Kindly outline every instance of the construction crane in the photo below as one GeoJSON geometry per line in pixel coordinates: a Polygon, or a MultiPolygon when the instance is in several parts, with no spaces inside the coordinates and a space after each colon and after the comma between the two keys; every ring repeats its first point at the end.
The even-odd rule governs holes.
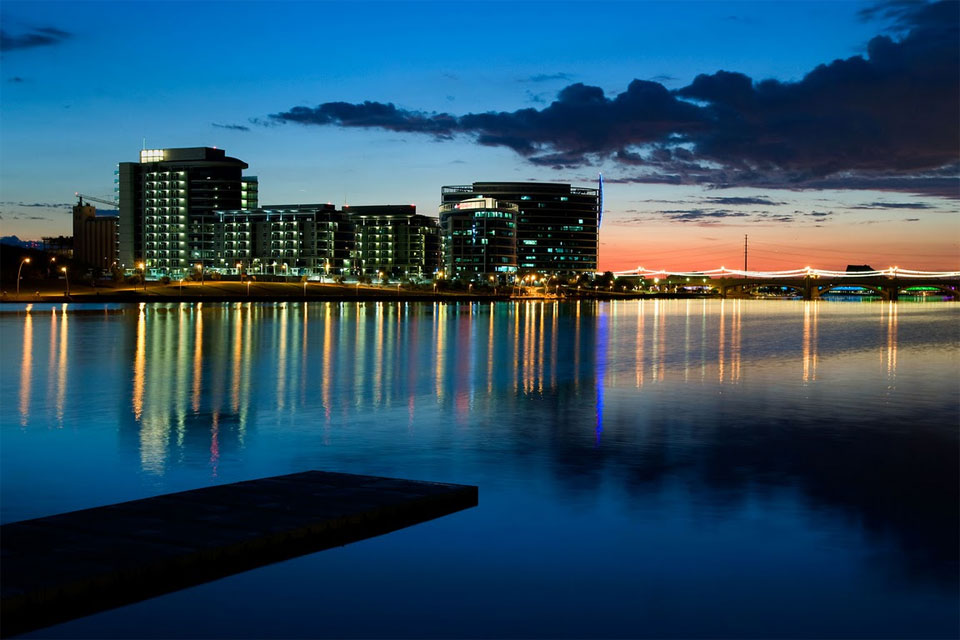
{"type": "Polygon", "coordinates": [[[94,202],[110,206],[117,209],[119,205],[117,201],[111,201],[75,192],[75,196],[78,197],[79,205],[82,206],[83,204],[83,199],[94,202]]]}

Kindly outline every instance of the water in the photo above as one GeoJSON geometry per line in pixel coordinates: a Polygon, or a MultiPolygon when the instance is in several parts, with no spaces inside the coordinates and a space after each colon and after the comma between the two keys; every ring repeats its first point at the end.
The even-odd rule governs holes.
{"type": "Polygon", "coordinates": [[[3,522],[215,484],[314,468],[480,485],[479,507],[381,537],[300,558],[40,631],[37,637],[426,637],[435,636],[662,637],[949,637],[958,634],[958,384],[960,369],[960,304],[692,300],[601,303],[441,304],[341,303],[67,306],[0,307],[3,522]]]}

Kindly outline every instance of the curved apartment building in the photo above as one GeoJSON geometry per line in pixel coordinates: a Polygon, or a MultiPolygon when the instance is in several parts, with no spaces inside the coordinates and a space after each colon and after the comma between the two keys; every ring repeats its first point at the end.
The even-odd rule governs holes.
{"type": "Polygon", "coordinates": [[[502,204],[509,203],[517,206],[516,233],[517,268],[521,271],[570,272],[596,271],[598,264],[598,235],[601,201],[600,189],[576,187],[569,184],[532,182],[475,182],[471,185],[443,186],[441,190],[441,206],[471,200],[491,198],[502,204]]]}
{"type": "Polygon", "coordinates": [[[440,224],[444,239],[444,262],[448,278],[467,280],[484,279],[496,274],[511,273],[517,271],[516,221],[520,208],[510,203],[501,203],[492,198],[476,198],[443,204],[440,208],[440,224]]]}

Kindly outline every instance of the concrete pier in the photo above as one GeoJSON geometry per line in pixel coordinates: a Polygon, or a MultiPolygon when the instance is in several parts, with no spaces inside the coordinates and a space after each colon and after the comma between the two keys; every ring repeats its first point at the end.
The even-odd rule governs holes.
{"type": "Polygon", "coordinates": [[[0,633],[6,637],[209,581],[282,560],[375,536],[478,505],[478,487],[313,471],[216,486],[2,525],[0,529],[0,586],[2,590],[0,633]]]}

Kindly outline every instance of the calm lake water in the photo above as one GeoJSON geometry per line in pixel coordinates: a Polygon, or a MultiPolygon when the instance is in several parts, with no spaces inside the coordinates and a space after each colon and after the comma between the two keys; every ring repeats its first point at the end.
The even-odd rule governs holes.
{"type": "Polygon", "coordinates": [[[952,637],[958,634],[958,408],[960,404],[960,305],[948,303],[650,300],[615,302],[484,304],[315,303],[0,307],[2,521],[7,522],[219,483],[317,469],[480,485],[479,507],[391,534],[282,563],[37,632],[37,637],[503,637],[952,637]]]}

